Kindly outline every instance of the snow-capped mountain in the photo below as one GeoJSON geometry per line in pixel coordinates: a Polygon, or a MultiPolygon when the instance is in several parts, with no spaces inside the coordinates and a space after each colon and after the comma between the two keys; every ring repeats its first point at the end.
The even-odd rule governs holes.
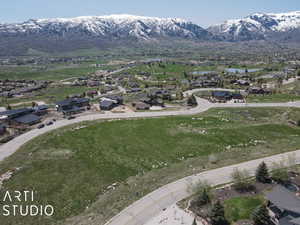
{"type": "Polygon", "coordinates": [[[199,26],[182,19],[172,18],[165,18],[147,17],[127,15],[111,15],[109,16],[99,16],[81,17],[66,19],[66,18],[30,20],[22,23],[14,24],[0,24],[0,36],[15,36],[17,35],[22,36],[35,35],[63,37],[71,36],[80,38],[84,36],[96,37],[108,39],[134,38],[144,40],[148,40],[153,38],[168,37],[190,38],[203,39],[207,38],[208,32],[199,26]]]}
{"type": "Polygon", "coordinates": [[[249,40],[272,39],[276,39],[279,37],[283,39],[287,38],[292,33],[297,33],[298,29],[300,29],[300,11],[294,11],[296,12],[282,13],[276,14],[272,13],[268,14],[260,13],[256,13],[242,19],[229,20],[221,24],[210,27],[208,30],[216,35],[222,36],[226,40],[249,40]]]}
{"type": "Polygon", "coordinates": [[[163,18],[126,15],[94,16],[71,18],[39,19],[32,19],[21,23],[5,24],[0,22],[0,55],[13,55],[26,54],[31,50],[36,50],[42,52],[63,52],[81,49],[92,49],[90,48],[104,49],[113,48],[117,46],[132,46],[139,47],[146,42],[151,44],[161,42],[168,45],[172,45],[172,40],[181,41],[187,40],[199,43],[202,41],[235,41],[268,40],[280,42],[287,42],[300,43],[300,11],[295,12],[276,14],[270,14],[256,13],[242,19],[230,20],[218,25],[205,29],[195,23],[176,18],[163,18]]]}

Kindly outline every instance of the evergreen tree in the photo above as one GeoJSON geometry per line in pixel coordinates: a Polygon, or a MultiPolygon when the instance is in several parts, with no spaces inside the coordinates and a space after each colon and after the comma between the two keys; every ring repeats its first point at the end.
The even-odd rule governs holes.
{"type": "Polygon", "coordinates": [[[225,217],[225,213],[223,205],[219,202],[221,201],[217,201],[212,207],[210,218],[211,222],[212,225],[229,225],[229,223],[226,219],[225,217]]]}
{"type": "Polygon", "coordinates": [[[267,208],[266,205],[262,205],[258,207],[253,211],[253,213],[252,217],[254,224],[255,225],[273,225],[273,223],[270,216],[267,208]]]}
{"type": "Polygon", "coordinates": [[[197,219],[194,219],[192,225],[197,225],[196,220],[197,219]]]}
{"type": "Polygon", "coordinates": [[[211,202],[211,200],[208,188],[203,188],[199,194],[199,195],[196,201],[197,206],[200,207],[207,204],[211,202]]]}
{"type": "Polygon", "coordinates": [[[197,101],[195,96],[193,95],[189,97],[187,102],[189,106],[193,106],[197,105],[197,101]]]}
{"type": "Polygon", "coordinates": [[[262,162],[258,167],[256,171],[256,175],[255,173],[256,179],[257,181],[262,183],[266,183],[270,182],[270,177],[269,172],[267,166],[265,162],[262,162]]]}

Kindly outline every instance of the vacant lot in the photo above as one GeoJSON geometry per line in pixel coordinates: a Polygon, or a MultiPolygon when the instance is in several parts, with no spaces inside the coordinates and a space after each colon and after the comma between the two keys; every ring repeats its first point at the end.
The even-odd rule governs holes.
{"type": "Polygon", "coordinates": [[[281,152],[295,150],[300,148],[300,128],[290,125],[287,121],[300,119],[300,110],[296,109],[215,109],[195,117],[174,117],[150,119],[105,121],[78,124],[55,131],[34,139],[6,161],[0,164],[1,174],[11,168],[22,167],[5,185],[3,190],[36,190],[38,195],[36,204],[51,204],[55,206],[55,216],[50,219],[39,217],[18,218],[18,217],[1,218],[1,223],[6,224],[35,225],[46,224],[103,224],[109,218],[121,210],[127,205],[160,186],[182,177],[208,169],[235,163],[281,152]],[[116,182],[116,189],[108,187],[116,182]]]}
{"type": "Polygon", "coordinates": [[[14,80],[18,79],[35,80],[60,80],[68,78],[75,77],[85,76],[96,71],[98,69],[97,68],[86,65],[66,66],[55,65],[57,66],[41,67],[22,66],[10,67],[4,67],[6,66],[1,67],[1,70],[0,75],[1,79],[9,79],[14,80]]]}
{"type": "Polygon", "coordinates": [[[278,102],[285,102],[296,101],[300,101],[300,95],[284,93],[280,94],[276,94],[264,95],[249,95],[247,98],[247,102],[258,102],[256,103],[263,102],[267,103],[278,102]]]}

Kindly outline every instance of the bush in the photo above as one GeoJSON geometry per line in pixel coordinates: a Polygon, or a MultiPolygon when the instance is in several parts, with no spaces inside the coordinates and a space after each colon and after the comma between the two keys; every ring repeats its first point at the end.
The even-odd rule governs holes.
{"type": "Polygon", "coordinates": [[[288,183],[289,181],[289,177],[287,169],[283,165],[279,163],[275,163],[273,166],[272,174],[271,175],[273,180],[274,180],[279,183],[288,183]]]}
{"type": "Polygon", "coordinates": [[[250,179],[249,180],[250,175],[249,175],[248,171],[245,170],[241,171],[237,169],[235,169],[231,176],[232,176],[233,182],[234,183],[233,185],[236,190],[240,192],[246,192],[251,191],[255,188],[254,187],[250,179]]]}
{"type": "Polygon", "coordinates": [[[198,184],[193,187],[193,194],[194,192],[197,196],[197,198],[191,203],[194,205],[198,207],[200,207],[207,204],[211,203],[212,196],[211,191],[211,186],[205,182],[199,182],[198,184]]]}

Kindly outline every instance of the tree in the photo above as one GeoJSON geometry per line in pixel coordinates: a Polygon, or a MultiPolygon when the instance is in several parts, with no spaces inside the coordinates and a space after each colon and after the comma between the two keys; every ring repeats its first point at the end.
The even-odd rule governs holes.
{"type": "Polygon", "coordinates": [[[196,221],[196,217],[193,221],[192,225],[197,225],[196,221]]]}
{"type": "Polygon", "coordinates": [[[188,77],[188,74],[185,70],[183,75],[185,76],[183,77],[187,79],[188,77]]]}
{"type": "Polygon", "coordinates": [[[261,162],[263,163],[259,164],[258,168],[256,169],[255,178],[256,176],[256,181],[260,182],[261,183],[269,183],[270,181],[270,177],[269,172],[267,166],[265,162],[261,162]]]}
{"type": "Polygon", "coordinates": [[[253,212],[252,218],[254,223],[254,225],[273,225],[273,223],[270,216],[267,208],[265,204],[262,205],[257,207],[253,212]]]}
{"type": "Polygon", "coordinates": [[[187,103],[188,103],[189,106],[193,106],[197,105],[197,101],[195,96],[193,95],[191,95],[188,99],[187,103]]]}
{"type": "Polygon", "coordinates": [[[32,102],[32,108],[36,107],[38,104],[36,102],[32,102]]]}
{"type": "Polygon", "coordinates": [[[214,225],[229,225],[229,223],[225,217],[225,213],[223,205],[219,202],[221,201],[217,201],[212,207],[210,216],[211,224],[214,225]]]}
{"type": "Polygon", "coordinates": [[[249,179],[250,175],[249,175],[248,171],[244,170],[241,171],[237,169],[236,168],[232,174],[231,174],[233,181],[234,185],[233,185],[236,190],[242,192],[244,192],[252,190],[255,187],[252,184],[251,180],[249,179]]]}

